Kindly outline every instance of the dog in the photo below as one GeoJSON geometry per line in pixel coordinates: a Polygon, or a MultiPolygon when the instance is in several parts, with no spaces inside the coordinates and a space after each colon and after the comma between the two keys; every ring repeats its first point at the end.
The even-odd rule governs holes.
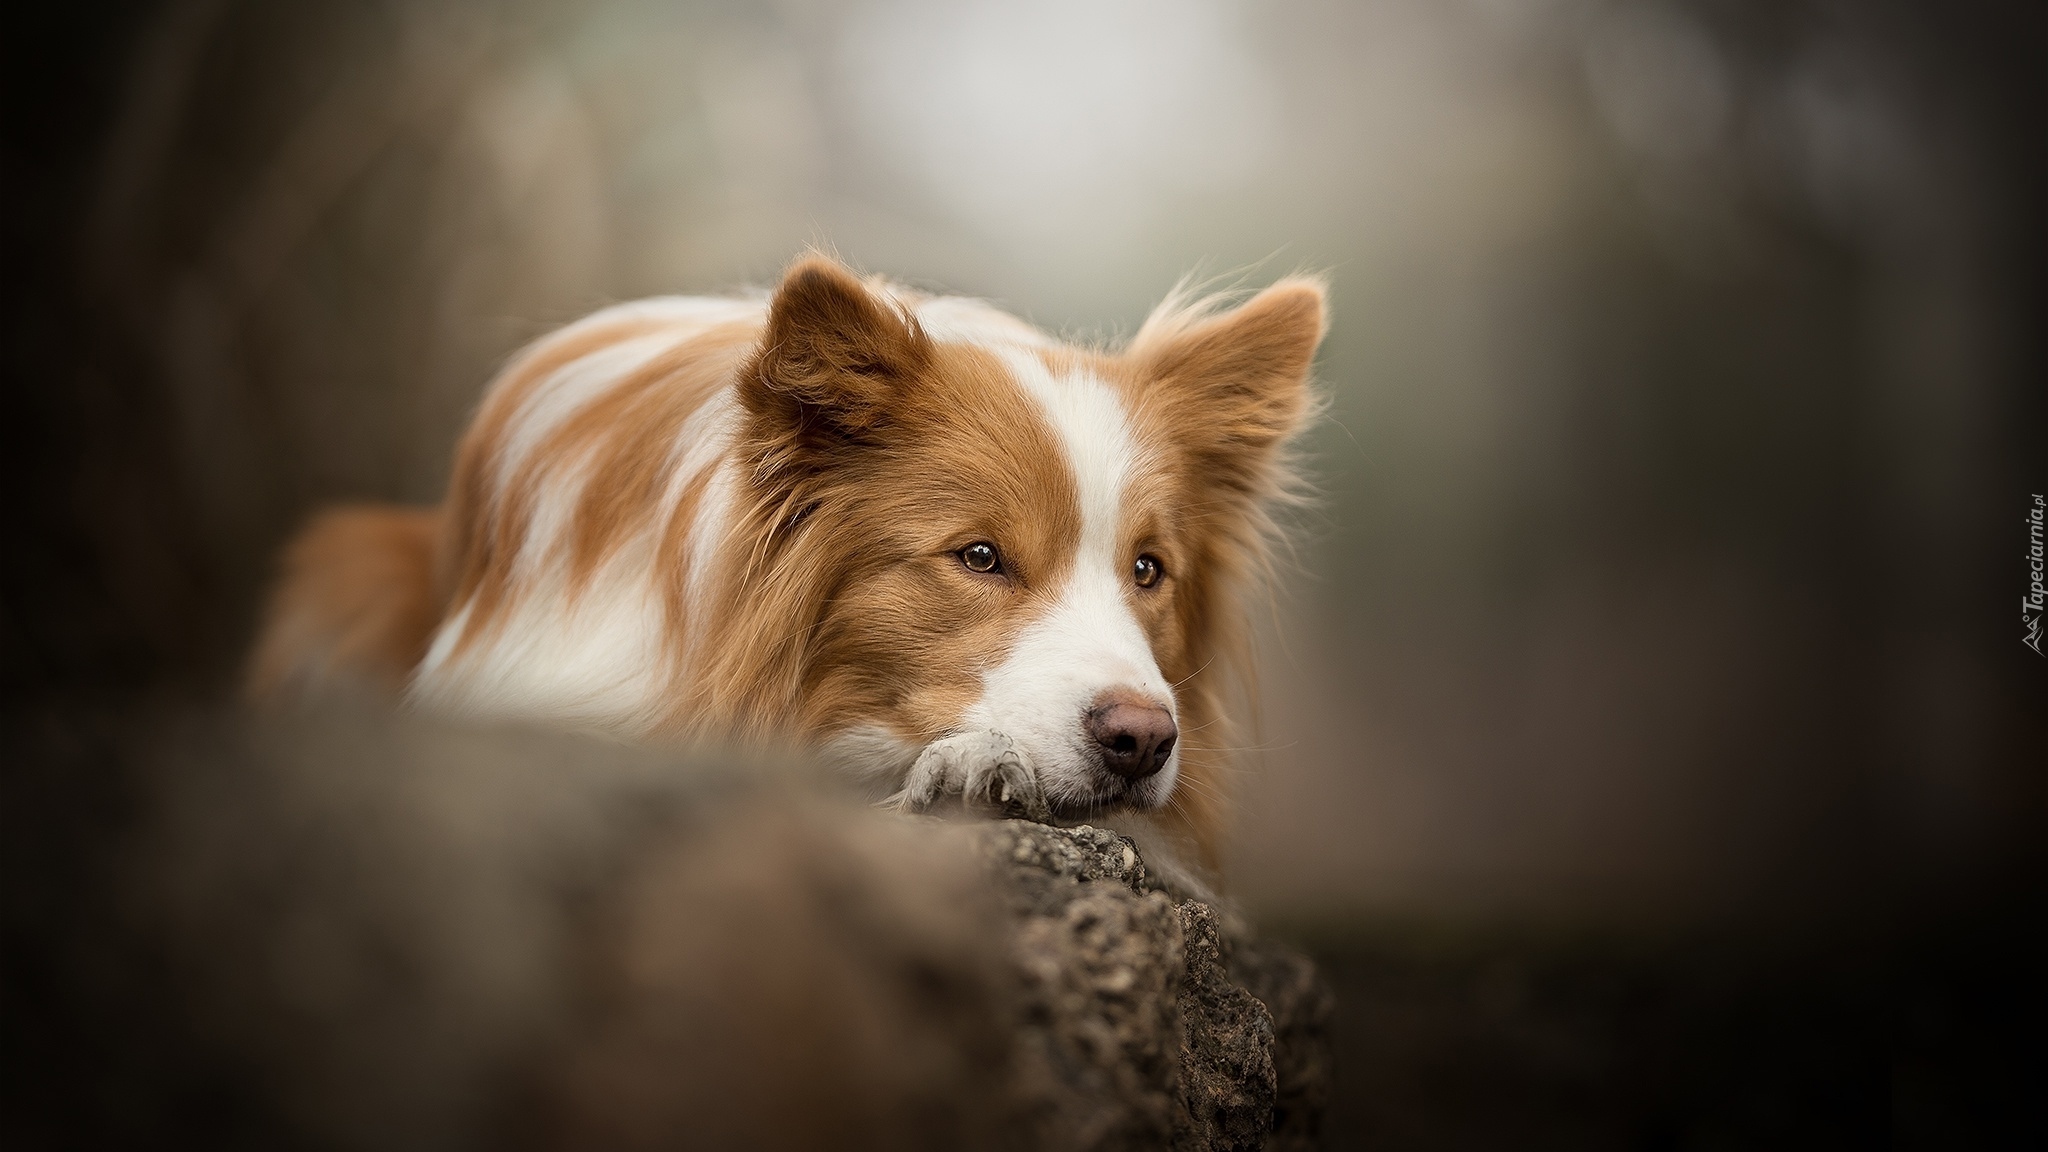
{"type": "Polygon", "coordinates": [[[357,506],[320,515],[291,545],[251,663],[251,691],[275,699],[340,678],[381,682],[419,708],[604,731],[632,739],[705,738],[812,747],[900,806],[919,811],[950,799],[1045,820],[1139,809],[1211,857],[1226,813],[1230,705],[1244,686],[1248,596],[1267,575],[1278,509],[1300,489],[1289,446],[1317,409],[1311,366],[1326,328],[1326,287],[1314,277],[1286,277],[1239,304],[1177,288],[1121,349],[1072,346],[979,300],[922,294],[811,254],[794,263],[771,294],[749,298],[664,297],[608,308],[539,340],[499,374],[458,446],[446,501],[436,510],[357,506]]]}

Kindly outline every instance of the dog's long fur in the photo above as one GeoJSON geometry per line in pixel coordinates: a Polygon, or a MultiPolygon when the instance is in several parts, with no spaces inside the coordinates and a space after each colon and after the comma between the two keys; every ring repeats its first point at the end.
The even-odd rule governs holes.
{"type": "Polygon", "coordinates": [[[661,298],[608,309],[537,342],[500,374],[459,446],[447,502],[437,511],[359,508],[325,514],[292,546],[252,669],[252,687],[268,695],[342,676],[400,686],[414,704],[472,714],[529,718],[635,736],[694,735],[814,744],[885,787],[901,787],[923,748],[977,729],[1005,732],[1057,811],[1164,807],[1168,822],[1209,851],[1223,817],[1227,700],[1243,669],[1245,596],[1262,576],[1271,536],[1270,508],[1293,487],[1286,447],[1314,407],[1307,376],[1324,328],[1324,290],[1314,279],[1286,278],[1237,308],[1176,292],[1120,351],[1070,347],[980,302],[921,295],[812,256],[798,262],[768,299],[661,298]],[[1134,782],[1104,771],[1079,731],[1084,714],[1115,694],[1169,710],[1184,737],[1159,773],[1134,782]],[[961,550],[984,540],[1001,552],[997,573],[969,571],[961,550]],[[1150,587],[1129,579],[1137,556],[1157,557],[1166,574],[1150,587]]]}

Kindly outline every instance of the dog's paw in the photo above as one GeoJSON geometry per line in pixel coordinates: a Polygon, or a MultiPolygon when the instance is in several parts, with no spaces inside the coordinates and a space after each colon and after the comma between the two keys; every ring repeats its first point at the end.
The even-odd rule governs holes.
{"type": "Polygon", "coordinates": [[[910,769],[903,788],[891,802],[909,811],[926,811],[948,796],[958,795],[967,808],[996,816],[1017,816],[1042,822],[1050,819],[1050,810],[1033,773],[1009,738],[995,731],[983,730],[958,734],[933,742],[922,751],[910,769]]]}

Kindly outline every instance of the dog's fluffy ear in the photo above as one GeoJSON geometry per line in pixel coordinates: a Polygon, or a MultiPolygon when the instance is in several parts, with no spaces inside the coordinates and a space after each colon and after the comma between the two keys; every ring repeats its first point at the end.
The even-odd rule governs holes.
{"type": "Polygon", "coordinates": [[[1314,406],[1309,381],[1313,358],[1326,329],[1325,285],[1313,278],[1291,277],[1275,283],[1238,308],[1217,314],[1178,308],[1173,300],[1162,306],[1133,342],[1131,351],[1182,432],[1181,441],[1196,455],[1198,467],[1217,479],[1251,491],[1264,490],[1281,447],[1302,427],[1314,406]]]}
{"type": "Polygon", "coordinates": [[[774,294],[763,342],[751,368],[741,378],[741,397],[752,414],[782,424],[806,437],[820,436],[859,440],[878,429],[892,396],[926,366],[930,343],[914,321],[891,302],[876,297],[844,266],[822,256],[809,256],[791,267],[774,294]]]}

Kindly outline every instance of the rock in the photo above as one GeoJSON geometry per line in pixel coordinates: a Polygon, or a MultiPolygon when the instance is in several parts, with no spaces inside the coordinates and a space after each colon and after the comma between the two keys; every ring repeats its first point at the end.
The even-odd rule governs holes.
{"type": "Polygon", "coordinates": [[[56,928],[0,927],[43,953],[24,969],[76,974],[0,1040],[0,1057],[51,1069],[34,1103],[50,1112],[0,1123],[60,1134],[68,1147],[484,1148],[1289,1149],[1311,1146],[1326,1088],[1328,999],[1307,960],[1258,939],[1197,883],[1110,829],[896,815],[843,795],[820,777],[758,762],[343,712],[252,725],[234,716],[156,726],[94,763],[134,820],[65,838],[66,811],[8,813],[13,823],[41,822],[47,851],[79,855],[44,875],[110,877],[108,884],[31,893],[26,872],[6,908],[65,908],[56,928]]]}
{"type": "Polygon", "coordinates": [[[1327,1084],[1329,999],[1307,959],[1271,945],[1251,942],[1194,893],[1153,876],[1132,840],[1105,829],[1008,821],[970,827],[1016,920],[1014,956],[1026,979],[1018,1074],[1022,1086],[1041,1100],[1041,1147],[1086,1148],[1258,1149],[1312,1147],[1327,1084]]]}
{"type": "Polygon", "coordinates": [[[1329,1097],[1332,1076],[1331,1029],[1336,1010],[1332,993],[1307,957],[1267,941],[1248,938],[1238,941],[1228,968],[1239,983],[1268,1009],[1274,1024],[1272,1055],[1276,1083],[1271,1130],[1263,1143],[1268,1152],[1302,1152],[1319,1147],[1322,1121],[1329,1097]]]}

